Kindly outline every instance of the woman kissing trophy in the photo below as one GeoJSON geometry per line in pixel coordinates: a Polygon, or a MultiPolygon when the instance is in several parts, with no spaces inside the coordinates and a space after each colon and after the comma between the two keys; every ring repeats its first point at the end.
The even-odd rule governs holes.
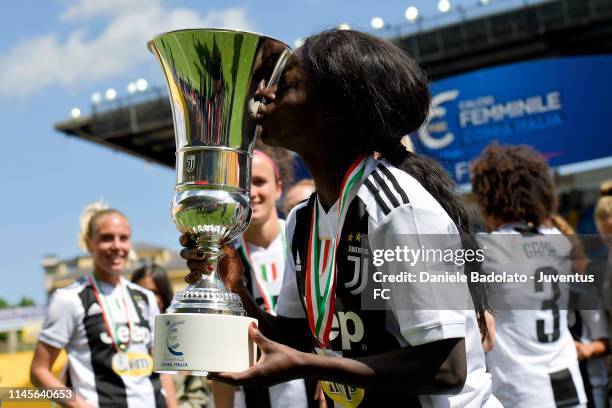
{"type": "Polygon", "coordinates": [[[198,248],[206,257],[206,273],[199,280],[176,294],[166,314],[158,315],[155,320],[154,369],[160,372],[205,375],[209,372],[233,372],[245,370],[255,362],[256,346],[248,339],[248,327],[255,319],[247,317],[239,297],[226,289],[218,276],[217,265],[223,254],[222,245],[232,240],[245,230],[250,220],[250,198],[252,143],[259,129],[255,121],[261,101],[256,101],[255,94],[260,86],[272,87],[276,85],[291,49],[280,41],[254,33],[217,29],[188,29],[161,34],[148,41],[148,47],[157,58],[166,77],[173,116],[176,146],[176,168],[177,180],[172,205],[173,219],[180,233],[187,233],[196,241],[198,248]]]}

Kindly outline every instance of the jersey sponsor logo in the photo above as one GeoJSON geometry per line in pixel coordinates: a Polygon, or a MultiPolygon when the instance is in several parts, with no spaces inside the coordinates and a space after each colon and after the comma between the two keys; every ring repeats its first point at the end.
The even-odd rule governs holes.
{"type": "Polygon", "coordinates": [[[321,385],[324,392],[336,403],[343,407],[350,408],[358,407],[361,403],[365,395],[365,390],[354,386],[325,381],[321,381],[321,385]]]}
{"type": "Polygon", "coordinates": [[[133,352],[123,353],[125,352],[119,352],[114,355],[111,362],[113,371],[120,376],[142,377],[151,375],[153,367],[153,360],[150,354],[133,352]]]}
{"type": "MultiPolygon", "coordinates": [[[[136,344],[140,343],[149,344],[151,339],[151,335],[149,329],[145,327],[138,325],[133,325],[131,334],[129,328],[126,324],[122,324],[116,328],[116,334],[118,342],[122,344],[136,344]]],[[[113,340],[111,339],[106,330],[100,333],[100,339],[103,343],[108,344],[113,344],[113,340]]]]}
{"type": "Polygon", "coordinates": [[[331,329],[329,337],[331,342],[340,336],[341,342],[342,350],[351,350],[351,344],[360,342],[363,338],[364,334],[364,327],[363,322],[359,315],[351,311],[345,312],[339,311],[334,314],[331,329]]]}
{"type": "Polygon", "coordinates": [[[177,326],[185,323],[185,320],[174,320],[170,318],[166,320],[166,325],[168,326],[166,340],[166,346],[168,350],[172,355],[177,356],[182,356],[183,354],[182,352],[177,350],[180,346],[178,339],[178,334],[179,330],[177,326]]]}
{"type": "MultiPolygon", "coordinates": [[[[358,407],[361,403],[365,396],[365,390],[352,385],[348,385],[327,381],[320,381],[321,386],[326,395],[334,401],[336,406],[351,408],[358,407]]],[[[316,354],[324,356],[335,357],[341,357],[343,353],[327,349],[323,349],[315,347],[316,354]]],[[[334,315],[334,321],[336,318],[334,315]]]]}

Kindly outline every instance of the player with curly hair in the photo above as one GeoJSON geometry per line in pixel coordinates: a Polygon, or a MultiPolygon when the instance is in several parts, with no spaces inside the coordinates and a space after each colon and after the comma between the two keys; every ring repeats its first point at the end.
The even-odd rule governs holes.
{"type": "Polygon", "coordinates": [[[557,228],[545,226],[556,206],[555,188],[545,159],[529,146],[502,146],[492,143],[473,164],[472,188],[479,201],[490,234],[479,235],[481,247],[486,249],[483,270],[488,274],[519,273],[526,281],[517,285],[502,283],[490,284],[489,294],[495,309],[496,329],[495,347],[487,353],[487,367],[493,377],[493,394],[507,407],[558,407],[581,406],[587,402],[578,364],[575,346],[567,325],[567,292],[550,277],[572,274],[569,256],[573,246],[557,228]]]}

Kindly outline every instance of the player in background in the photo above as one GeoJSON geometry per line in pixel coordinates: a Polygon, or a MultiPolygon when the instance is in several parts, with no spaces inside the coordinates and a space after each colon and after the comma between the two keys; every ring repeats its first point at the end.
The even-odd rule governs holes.
{"type": "Polygon", "coordinates": [[[528,278],[525,283],[498,282],[490,284],[489,295],[495,312],[496,328],[495,346],[486,356],[488,369],[493,376],[493,393],[506,407],[528,407],[532,408],[581,406],[587,403],[578,363],[576,349],[567,325],[567,300],[569,291],[557,282],[550,282],[543,278],[572,274],[570,256],[572,245],[556,228],[542,225],[551,215],[556,205],[555,189],[545,161],[538,153],[526,146],[502,146],[494,144],[488,147],[473,165],[472,190],[479,199],[489,234],[481,234],[478,239],[485,250],[484,272],[498,275],[515,272],[528,278]]]}
{"type": "Polygon", "coordinates": [[[156,407],[176,407],[175,389],[170,376],[153,372],[153,360],[151,354],[155,316],[160,313],[154,294],[124,279],[122,273],[126,267],[131,248],[131,228],[127,217],[117,210],[107,208],[98,202],[86,207],[81,219],[80,244],[90,252],[94,264],[92,274],[81,278],[67,287],[58,289],[53,293],[34,354],[30,372],[31,381],[35,386],[48,388],[64,386],[49,370],[63,348],[68,353],[68,382],[77,394],[76,400],[60,402],[69,407],[91,407],[112,408],[119,407],[138,408],[147,406],[156,407]],[[166,392],[162,394],[162,386],[166,392]]]}
{"type": "MultiPolygon", "coordinates": [[[[242,236],[235,244],[245,268],[244,278],[246,287],[259,306],[268,313],[275,314],[278,295],[281,289],[286,255],[285,220],[279,217],[276,206],[282,195],[283,182],[287,183],[293,176],[292,168],[293,161],[289,153],[284,149],[265,146],[257,140],[252,161],[251,188],[250,192],[252,215],[249,226],[242,236]]],[[[304,380],[298,379],[264,388],[254,387],[243,387],[236,391],[236,387],[214,381],[215,404],[217,408],[235,407],[276,408],[307,408],[309,403],[314,404],[315,386],[313,381],[308,393],[304,380]]]]}
{"type": "Polygon", "coordinates": [[[286,217],[289,213],[296,205],[310,197],[315,191],[315,185],[313,179],[302,179],[286,190],[283,200],[282,205],[282,209],[286,217]]]}

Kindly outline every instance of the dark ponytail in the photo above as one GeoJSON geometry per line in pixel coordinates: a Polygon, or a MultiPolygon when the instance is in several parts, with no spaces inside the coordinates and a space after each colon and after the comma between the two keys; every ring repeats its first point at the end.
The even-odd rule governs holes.
{"type": "MultiPolygon", "coordinates": [[[[409,152],[401,146],[385,158],[390,163],[414,177],[440,204],[455,223],[459,232],[463,248],[475,250],[479,249],[479,245],[476,239],[474,228],[467,211],[458,199],[455,184],[444,169],[434,160],[428,157],[409,152]]],[[[466,262],[464,266],[465,273],[468,277],[468,285],[477,315],[478,324],[483,339],[490,340],[485,318],[485,311],[490,311],[486,287],[483,283],[472,282],[469,278],[469,273],[474,272],[482,273],[482,263],[472,258],[472,262],[466,262]]]]}

